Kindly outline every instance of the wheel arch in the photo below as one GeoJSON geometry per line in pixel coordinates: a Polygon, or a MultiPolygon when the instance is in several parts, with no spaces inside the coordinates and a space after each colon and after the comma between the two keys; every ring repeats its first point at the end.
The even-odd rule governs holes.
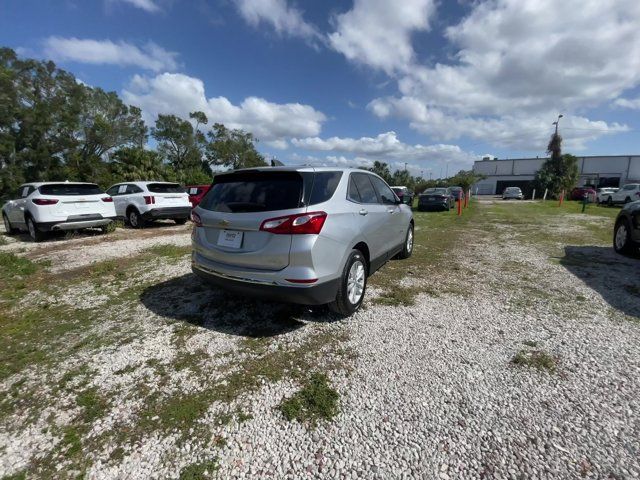
{"type": "Polygon", "coordinates": [[[362,253],[365,258],[366,263],[367,267],[367,272],[371,271],[370,270],[370,253],[368,245],[363,241],[360,241],[351,248],[357,250],[358,250],[362,253]]]}

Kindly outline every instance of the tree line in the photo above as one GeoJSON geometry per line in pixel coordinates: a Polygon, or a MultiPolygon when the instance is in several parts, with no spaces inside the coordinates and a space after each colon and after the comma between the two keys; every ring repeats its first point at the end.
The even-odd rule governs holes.
{"type": "Polygon", "coordinates": [[[151,129],[146,125],[138,107],[125,104],[116,93],[83,84],[70,73],[57,67],[54,62],[19,58],[11,48],[0,48],[0,198],[9,197],[23,182],[62,180],[95,182],[104,188],[120,181],[147,179],[175,181],[185,184],[211,183],[213,167],[239,168],[268,165],[255,147],[257,140],[250,133],[217,123],[205,134],[200,129],[210,121],[202,111],[191,112],[189,120],[173,115],[159,115],[151,129]],[[156,149],[147,148],[149,138],[155,140],[156,149]]]}

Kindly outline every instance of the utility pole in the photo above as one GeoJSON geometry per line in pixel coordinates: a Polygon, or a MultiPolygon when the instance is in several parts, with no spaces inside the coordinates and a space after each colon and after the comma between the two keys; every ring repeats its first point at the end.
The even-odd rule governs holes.
{"type": "Polygon", "coordinates": [[[404,169],[406,173],[407,171],[407,162],[404,162],[405,168],[404,169]]]}
{"type": "Polygon", "coordinates": [[[557,137],[558,133],[558,127],[560,119],[561,118],[563,118],[563,115],[561,114],[559,114],[557,120],[551,124],[554,125],[555,125],[555,134],[557,137]]]}

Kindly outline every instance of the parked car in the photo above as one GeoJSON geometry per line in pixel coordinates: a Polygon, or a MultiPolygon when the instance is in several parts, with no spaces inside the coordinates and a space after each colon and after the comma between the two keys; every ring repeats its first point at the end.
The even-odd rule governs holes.
{"type": "Polygon", "coordinates": [[[508,187],[503,191],[502,198],[503,200],[512,199],[523,200],[524,196],[522,190],[518,187],[508,187]]]}
{"type": "Polygon", "coordinates": [[[570,193],[569,200],[577,200],[581,201],[584,200],[584,197],[587,196],[588,201],[595,201],[597,193],[593,187],[587,186],[581,187],[575,187],[570,193]]]}
{"type": "Polygon", "coordinates": [[[213,284],[236,293],[280,301],[311,305],[328,304],[333,311],[345,316],[354,313],[361,305],[366,291],[367,277],[393,257],[408,258],[413,250],[414,221],[410,207],[400,202],[387,184],[375,174],[357,169],[298,167],[270,167],[241,170],[216,175],[210,192],[192,212],[194,225],[192,263],[193,272],[213,284]]]}
{"type": "Polygon", "coordinates": [[[635,201],[626,204],[619,213],[616,219],[614,228],[613,241],[614,250],[619,253],[626,254],[631,253],[640,247],[640,201],[635,201]]]}
{"type": "Polygon", "coordinates": [[[189,196],[189,200],[192,206],[193,207],[197,206],[200,202],[204,196],[210,189],[211,185],[192,185],[185,187],[187,192],[189,196]]]}
{"type": "Polygon", "coordinates": [[[454,208],[456,199],[448,188],[428,188],[418,196],[418,210],[422,211],[434,209],[442,209],[447,210],[454,208]]]}
{"type": "Polygon", "coordinates": [[[462,187],[456,186],[450,186],[449,189],[454,198],[457,200],[460,198],[464,200],[466,195],[462,187]]]}
{"type": "Polygon", "coordinates": [[[47,232],[62,230],[75,230],[94,227],[99,227],[106,231],[108,225],[116,219],[116,214],[112,198],[103,192],[98,185],[90,183],[70,182],[41,182],[37,183],[28,183],[21,185],[14,199],[7,202],[2,209],[2,215],[6,232],[10,234],[22,230],[26,230],[34,241],[39,242],[45,238],[47,232]]]}
{"type": "Polygon", "coordinates": [[[603,188],[598,188],[596,191],[596,200],[598,204],[606,202],[609,195],[619,190],[618,188],[608,187],[601,187],[603,188]]]}
{"type": "Polygon", "coordinates": [[[392,186],[391,188],[396,195],[402,203],[412,206],[414,198],[414,193],[405,186],[392,186]]]}
{"type": "Polygon", "coordinates": [[[631,184],[627,184],[622,187],[618,191],[608,194],[606,198],[605,203],[609,205],[630,203],[631,202],[640,199],[640,184],[636,183],[631,184]]]}
{"type": "Polygon", "coordinates": [[[107,193],[113,197],[116,213],[120,217],[124,218],[133,228],[143,228],[149,220],[164,219],[172,219],[178,224],[184,224],[188,219],[192,208],[188,195],[183,187],[177,183],[145,181],[119,183],[108,188],[107,193]]]}

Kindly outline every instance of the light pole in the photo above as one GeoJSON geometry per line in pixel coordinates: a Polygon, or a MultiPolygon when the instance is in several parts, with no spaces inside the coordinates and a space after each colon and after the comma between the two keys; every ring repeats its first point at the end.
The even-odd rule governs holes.
{"type": "Polygon", "coordinates": [[[563,118],[563,115],[559,113],[558,118],[554,123],[553,121],[552,125],[555,125],[555,134],[557,137],[558,131],[558,127],[560,119],[561,118],[563,118]]]}
{"type": "Polygon", "coordinates": [[[405,168],[404,169],[406,173],[407,170],[407,162],[404,162],[404,164],[405,168]]]}

